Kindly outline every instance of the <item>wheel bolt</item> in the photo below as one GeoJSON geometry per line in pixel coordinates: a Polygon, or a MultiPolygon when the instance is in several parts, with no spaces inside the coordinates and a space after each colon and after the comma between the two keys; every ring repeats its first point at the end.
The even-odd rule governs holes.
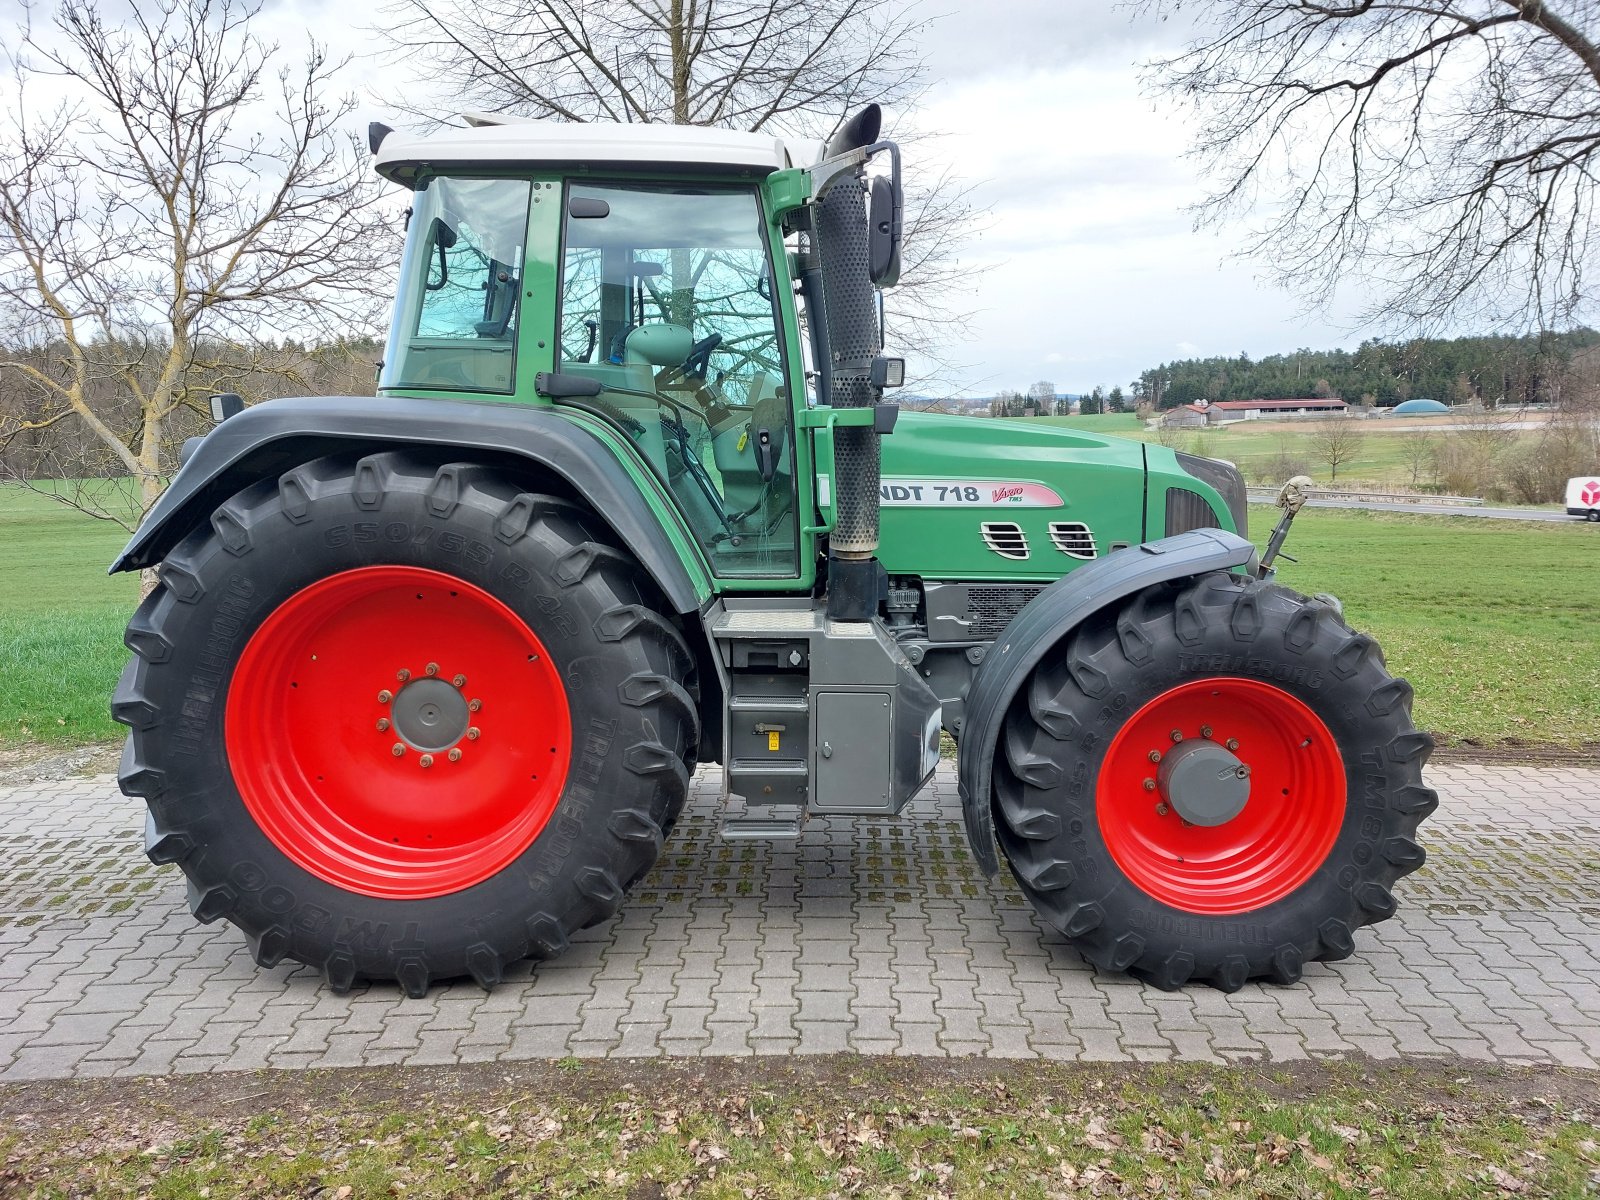
{"type": "Polygon", "coordinates": [[[378,692],[378,702],[381,704],[388,704],[392,699],[392,693],[386,689],[378,692]]]}
{"type": "Polygon", "coordinates": [[[1159,763],[1162,758],[1160,751],[1152,749],[1148,753],[1148,758],[1151,763],[1159,763]]]}
{"type": "Polygon", "coordinates": [[[476,712],[480,710],[482,706],[481,700],[474,698],[468,704],[469,711],[476,712]]]}
{"type": "Polygon", "coordinates": [[[1145,778],[1143,781],[1143,788],[1147,791],[1154,791],[1156,788],[1156,781],[1152,778],[1145,778]]]}
{"type": "Polygon", "coordinates": [[[430,677],[438,675],[439,668],[437,663],[431,662],[425,666],[425,674],[430,677]]]}
{"type": "Polygon", "coordinates": [[[397,679],[401,682],[407,681],[411,676],[410,670],[402,668],[397,673],[397,679]]]}
{"type": "Polygon", "coordinates": [[[1170,740],[1175,743],[1179,743],[1183,740],[1183,736],[1180,730],[1175,729],[1170,732],[1170,740]]]}
{"type": "Polygon", "coordinates": [[[1235,771],[1236,778],[1245,779],[1250,776],[1250,768],[1248,764],[1241,764],[1235,771]]]}
{"type": "Polygon", "coordinates": [[[419,761],[420,766],[424,768],[430,768],[433,764],[433,755],[424,753],[421,757],[419,761]]]}
{"type": "Polygon", "coordinates": [[[447,757],[450,762],[459,762],[463,754],[459,748],[453,748],[449,750],[447,757]]]}
{"type": "Polygon", "coordinates": [[[459,689],[465,686],[466,678],[463,674],[456,674],[452,680],[452,684],[459,689]]]}
{"type": "Polygon", "coordinates": [[[1201,738],[1210,739],[1213,733],[1212,727],[1206,725],[1201,727],[1200,732],[1201,738]]]}
{"type": "Polygon", "coordinates": [[[1157,804],[1155,810],[1158,816],[1165,816],[1169,814],[1169,809],[1166,803],[1162,802],[1157,804]]]}
{"type": "Polygon", "coordinates": [[[402,743],[395,743],[392,748],[392,752],[393,756],[398,757],[404,756],[405,748],[402,743]]]}
{"type": "Polygon", "coordinates": [[[1229,738],[1225,743],[1225,747],[1230,751],[1236,751],[1239,747],[1239,741],[1234,738],[1229,738]]]}
{"type": "Polygon", "coordinates": [[[480,736],[480,730],[475,726],[469,728],[466,733],[467,740],[477,740],[480,736]]]}
{"type": "Polygon", "coordinates": [[[390,721],[386,718],[381,718],[376,723],[377,731],[382,732],[387,731],[390,727],[390,721]]]}

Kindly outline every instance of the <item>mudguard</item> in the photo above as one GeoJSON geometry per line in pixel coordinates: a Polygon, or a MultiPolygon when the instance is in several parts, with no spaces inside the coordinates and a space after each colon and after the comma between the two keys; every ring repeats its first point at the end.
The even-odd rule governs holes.
{"type": "Polygon", "coordinates": [[[463,458],[478,457],[543,468],[566,482],[611,527],[680,614],[697,611],[704,596],[673,549],[662,524],[612,452],[591,433],[553,412],[525,407],[415,398],[329,397],[278,400],[251,407],[218,425],[192,452],[110,569],[112,573],[153,566],[222,502],[257,480],[282,474],[304,461],[352,449],[370,453],[403,446],[442,447],[463,458]]]}
{"type": "Polygon", "coordinates": [[[967,833],[974,857],[989,877],[997,874],[1000,866],[994,841],[990,766],[1010,703],[1032,669],[1066,633],[1098,611],[1151,585],[1251,564],[1257,551],[1249,540],[1219,529],[1197,529],[1118,552],[1080,567],[1044,589],[1017,614],[989,650],[968,691],[958,753],[958,780],[967,833]]]}

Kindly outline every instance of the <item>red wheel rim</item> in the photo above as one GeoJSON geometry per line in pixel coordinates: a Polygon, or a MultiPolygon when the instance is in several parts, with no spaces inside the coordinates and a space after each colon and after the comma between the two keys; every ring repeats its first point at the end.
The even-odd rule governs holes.
{"type": "Polygon", "coordinates": [[[571,720],[561,677],[541,642],[510,608],[480,588],[440,572],[407,566],[371,566],[332,575],[289,596],[250,637],[228,687],[224,743],[241,798],[264,833],[286,856],[316,876],[347,890],[375,897],[421,899],[465,889],[500,872],[537,838],[560,800],[571,756],[571,720]]]}
{"type": "Polygon", "coordinates": [[[1111,742],[1099,774],[1096,800],[1099,828],[1109,852],[1128,879],[1152,898],[1192,913],[1229,914],[1252,911],[1287,896],[1320,868],[1336,841],[1345,813],[1347,782],[1342,758],[1327,725],[1302,701],[1273,685],[1240,678],[1210,678],[1173,687],[1148,702],[1124,725],[1111,742]],[[1229,749],[1249,770],[1249,798],[1236,816],[1217,825],[1188,824],[1161,790],[1159,765],[1151,756],[1173,752],[1175,730],[1184,740],[1204,737],[1229,749]]]}

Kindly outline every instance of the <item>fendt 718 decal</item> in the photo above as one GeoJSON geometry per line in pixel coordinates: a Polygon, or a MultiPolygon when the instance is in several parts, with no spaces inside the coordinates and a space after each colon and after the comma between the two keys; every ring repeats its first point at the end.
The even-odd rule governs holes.
{"type": "Polygon", "coordinates": [[[912,478],[906,477],[889,477],[882,481],[880,487],[881,504],[886,506],[938,507],[953,506],[985,507],[1002,506],[1041,507],[1059,507],[1064,504],[1058,493],[1045,485],[1022,481],[912,478]]]}

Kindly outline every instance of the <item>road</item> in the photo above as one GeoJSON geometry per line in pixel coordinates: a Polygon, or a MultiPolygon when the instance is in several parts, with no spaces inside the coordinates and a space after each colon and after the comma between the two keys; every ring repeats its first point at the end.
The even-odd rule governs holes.
{"type": "Polygon", "coordinates": [[[0,1080],[361,1065],[458,1063],[605,1056],[802,1054],[840,1052],[1104,1061],[1280,1062],[1311,1057],[1433,1057],[1595,1068],[1600,1056],[1600,828],[1600,769],[1443,762],[1426,770],[1441,806],[1421,832],[1429,861],[1398,885],[1399,915],[1358,933],[1351,959],[1309,966],[1296,986],[1249,985],[1231,996],[1202,986],[1171,994],[1092,968],[1036,919],[1009,879],[985,880],[967,852],[954,773],[947,764],[900,821],[840,817],[811,822],[798,844],[726,843],[718,835],[718,774],[704,769],[662,859],[610,921],[575,936],[569,954],[536,970],[521,964],[492,994],[458,981],[409,1001],[390,983],[335,995],[307,968],[258,969],[234,928],[192,921],[177,868],[152,866],[142,853],[143,804],[121,797],[109,775],[0,787],[0,1040],[0,1080]]]}
{"type": "Polygon", "coordinates": [[[1493,519],[1546,522],[1577,522],[1578,518],[1571,517],[1559,510],[1547,510],[1382,501],[1311,499],[1308,506],[1319,507],[1373,510],[1428,515],[1455,516],[1493,519]]]}

